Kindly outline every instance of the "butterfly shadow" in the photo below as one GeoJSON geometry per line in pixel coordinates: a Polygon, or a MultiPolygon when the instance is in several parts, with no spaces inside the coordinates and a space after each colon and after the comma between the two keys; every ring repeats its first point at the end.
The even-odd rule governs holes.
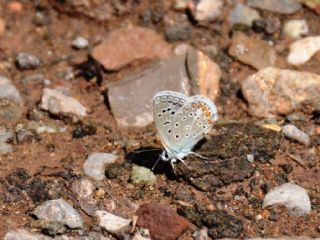
{"type": "Polygon", "coordinates": [[[145,167],[151,170],[156,174],[165,174],[168,178],[173,179],[177,178],[174,173],[171,166],[169,161],[164,161],[160,159],[159,159],[163,149],[160,148],[142,147],[138,149],[137,149],[126,154],[125,158],[128,162],[141,166],[145,167]]]}

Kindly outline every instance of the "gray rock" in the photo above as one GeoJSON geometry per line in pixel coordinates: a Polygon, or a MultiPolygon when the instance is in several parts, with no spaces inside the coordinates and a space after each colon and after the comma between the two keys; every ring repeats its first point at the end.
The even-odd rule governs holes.
{"type": "Polygon", "coordinates": [[[167,41],[172,42],[178,41],[182,41],[190,39],[192,35],[192,27],[190,23],[187,18],[187,16],[183,15],[183,16],[173,23],[165,28],[165,33],[167,41]]]}
{"type": "Polygon", "coordinates": [[[290,51],[287,57],[287,62],[292,65],[301,65],[305,63],[312,58],[313,55],[320,50],[320,36],[311,36],[296,41],[290,45],[290,51]]]}
{"type": "Polygon", "coordinates": [[[247,4],[248,6],[256,8],[273,12],[277,12],[283,14],[291,14],[300,10],[302,7],[298,0],[248,0],[247,4]]]}
{"type": "Polygon", "coordinates": [[[251,27],[254,20],[259,19],[261,19],[259,12],[247,6],[240,3],[237,3],[233,10],[230,12],[229,16],[229,20],[233,25],[238,24],[246,25],[251,27]]]}
{"type": "Polygon", "coordinates": [[[22,99],[16,87],[12,84],[11,80],[2,75],[0,75],[0,99],[6,99],[17,103],[21,103],[22,101],[22,99]]]}
{"type": "Polygon", "coordinates": [[[19,119],[21,117],[22,113],[22,104],[23,106],[22,99],[18,91],[16,88],[9,79],[2,75],[0,75],[0,119],[11,121],[15,121],[19,119]]]}
{"type": "Polygon", "coordinates": [[[150,185],[152,185],[156,183],[156,177],[153,172],[149,169],[141,166],[134,165],[132,168],[130,176],[130,180],[135,184],[150,185]]]}
{"type": "Polygon", "coordinates": [[[158,62],[139,74],[131,76],[116,83],[110,86],[108,91],[111,108],[117,122],[121,128],[138,127],[145,127],[153,121],[152,106],[152,99],[159,91],[170,90],[180,92],[186,95],[202,94],[208,96],[213,99],[217,96],[219,87],[219,82],[221,74],[220,67],[202,53],[192,49],[188,51],[187,57],[183,55],[167,60],[158,62]]]}
{"type": "Polygon", "coordinates": [[[5,154],[11,152],[12,152],[12,145],[6,142],[10,139],[13,138],[13,131],[0,126],[0,154],[5,154]]]}
{"type": "Polygon", "coordinates": [[[77,195],[79,199],[85,199],[91,196],[95,188],[95,187],[91,181],[87,179],[83,178],[74,182],[73,183],[72,188],[73,192],[77,195]]]}
{"type": "Polygon", "coordinates": [[[108,153],[92,153],[86,160],[83,166],[84,172],[86,175],[92,178],[97,181],[102,181],[105,177],[105,168],[106,164],[114,163],[118,158],[118,157],[112,154],[108,153]]]}
{"type": "Polygon", "coordinates": [[[285,205],[289,211],[290,214],[299,216],[300,215],[304,215],[309,214],[311,210],[311,206],[310,199],[306,190],[303,188],[295,184],[289,183],[285,183],[278,187],[277,187],[269,192],[265,197],[263,204],[263,208],[268,207],[266,206],[281,204],[281,205],[285,205]]]}
{"type": "Polygon", "coordinates": [[[22,79],[21,80],[22,83],[27,84],[31,82],[33,83],[37,82],[35,83],[43,83],[45,79],[44,75],[42,74],[35,74],[25,77],[22,79]]]}
{"type": "Polygon", "coordinates": [[[277,55],[275,49],[271,46],[265,41],[257,37],[253,36],[248,36],[241,32],[237,32],[233,35],[231,44],[229,48],[229,54],[237,59],[242,62],[251,66],[256,69],[262,69],[271,66],[275,65],[277,60],[277,55]]]}
{"type": "Polygon", "coordinates": [[[320,104],[320,76],[312,73],[290,70],[286,70],[270,67],[261,70],[241,82],[241,88],[243,95],[248,102],[249,106],[249,113],[257,117],[272,118],[276,116],[277,114],[286,115],[294,111],[298,111],[306,106],[316,109],[320,104]]]}
{"type": "Polygon", "coordinates": [[[86,38],[79,36],[75,38],[72,42],[72,47],[76,48],[77,49],[84,49],[88,48],[89,44],[89,42],[86,38]]]}
{"type": "Polygon", "coordinates": [[[49,240],[53,238],[51,238],[41,234],[31,233],[26,230],[22,229],[18,229],[16,230],[12,230],[6,233],[5,237],[4,235],[4,240],[49,240]]]}
{"type": "Polygon", "coordinates": [[[63,223],[59,222],[48,222],[50,223],[46,223],[41,226],[42,232],[46,234],[47,235],[53,236],[58,235],[64,234],[67,230],[66,226],[63,223]]]}
{"type": "Polygon", "coordinates": [[[34,210],[34,214],[38,217],[38,219],[47,221],[52,222],[60,222],[66,225],[70,228],[82,228],[83,226],[83,221],[81,216],[69,203],[62,199],[58,199],[54,200],[50,200],[43,203],[34,210]]]}
{"type": "Polygon", "coordinates": [[[36,56],[26,53],[19,53],[16,58],[16,61],[18,66],[21,70],[30,69],[35,69],[40,66],[41,62],[36,56]]]}
{"type": "Polygon", "coordinates": [[[308,146],[310,143],[310,139],[308,135],[304,132],[298,129],[295,125],[289,124],[288,124],[284,126],[283,125],[282,130],[284,134],[287,138],[293,139],[308,146]]]}
{"type": "Polygon", "coordinates": [[[46,110],[55,115],[68,116],[74,116],[79,118],[84,117],[87,115],[87,111],[85,107],[75,99],[71,97],[65,95],[59,91],[47,88],[43,89],[43,94],[41,99],[41,103],[40,107],[44,110],[46,110]]]}
{"type": "Polygon", "coordinates": [[[98,222],[98,225],[106,230],[111,233],[118,233],[127,228],[128,228],[131,222],[131,220],[129,219],[125,219],[121,217],[115,215],[105,211],[103,211],[99,210],[95,212],[98,222]]]}

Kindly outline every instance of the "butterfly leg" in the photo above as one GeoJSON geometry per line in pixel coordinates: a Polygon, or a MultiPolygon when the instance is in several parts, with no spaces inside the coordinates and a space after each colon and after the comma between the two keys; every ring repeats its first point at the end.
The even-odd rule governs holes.
{"type": "Polygon", "coordinates": [[[195,152],[190,152],[190,154],[195,154],[193,155],[197,156],[202,159],[208,160],[208,158],[201,155],[195,152]]]}

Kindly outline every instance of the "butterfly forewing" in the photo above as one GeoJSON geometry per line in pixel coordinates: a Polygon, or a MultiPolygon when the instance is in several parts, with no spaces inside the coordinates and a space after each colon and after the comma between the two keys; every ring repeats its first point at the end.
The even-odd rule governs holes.
{"type": "Polygon", "coordinates": [[[173,129],[172,123],[175,116],[180,108],[187,102],[188,98],[184,95],[176,92],[168,91],[164,91],[159,93],[154,97],[153,102],[153,113],[156,127],[161,140],[163,144],[167,151],[171,153],[172,147],[173,142],[171,137],[173,129]]]}

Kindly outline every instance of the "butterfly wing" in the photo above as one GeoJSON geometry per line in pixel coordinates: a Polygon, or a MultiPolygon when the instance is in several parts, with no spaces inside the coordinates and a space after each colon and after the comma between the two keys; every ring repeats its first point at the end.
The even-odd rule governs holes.
{"type": "Polygon", "coordinates": [[[175,153],[175,149],[174,144],[171,137],[173,129],[172,125],[174,117],[177,113],[186,103],[189,99],[188,97],[180,93],[172,91],[163,91],[155,95],[153,99],[153,112],[155,124],[162,143],[164,147],[169,154],[174,155],[175,153]]]}
{"type": "Polygon", "coordinates": [[[172,126],[173,130],[171,136],[169,139],[170,144],[172,145],[175,151],[179,153],[181,158],[186,155],[190,153],[192,149],[204,136],[211,128],[213,123],[218,118],[217,109],[214,103],[208,98],[201,96],[194,96],[189,98],[186,104],[180,108],[172,120],[172,126]]]}

